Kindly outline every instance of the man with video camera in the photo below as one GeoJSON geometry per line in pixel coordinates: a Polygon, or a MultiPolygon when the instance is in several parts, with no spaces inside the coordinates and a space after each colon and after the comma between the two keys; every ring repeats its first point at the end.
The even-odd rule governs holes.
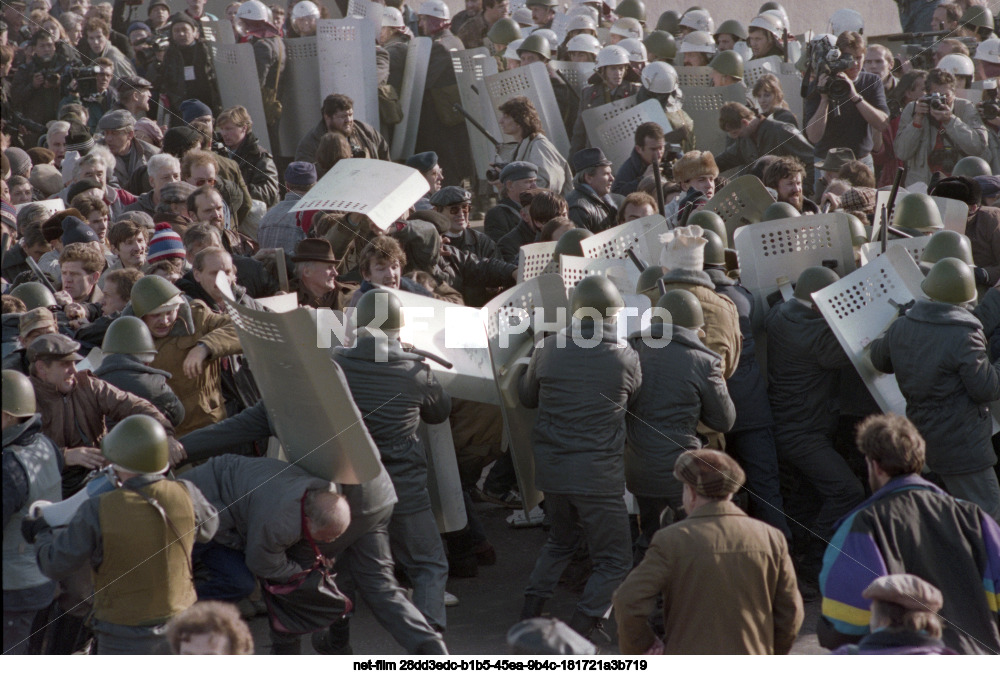
{"type": "Polygon", "coordinates": [[[853,151],[855,158],[874,170],[872,157],[873,135],[881,134],[888,124],[889,111],[881,77],[862,70],[866,47],[866,39],[857,32],[845,31],[838,36],[834,47],[822,38],[809,43],[810,60],[809,71],[815,79],[804,105],[805,133],[807,139],[813,144],[816,162],[822,161],[831,147],[847,147],[853,151]]]}
{"type": "Polygon", "coordinates": [[[1000,175],[1000,90],[997,82],[985,82],[993,87],[984,87],[983,100],[977,106],[977,110],[987,132],[988,153],[985,157],[989,162],[993,174],[1000,175]]]}
{"type": "Polygon", "coordinates": [[[70,66],[79,64],[66,61],[57,48],[56,38],[44,29],[38,29],[30,38],[31,59],[23,64],[13,73],[10,93],[11,95],[10,105],[5,107],[4,118],[15,122],[15,126],[34,127],[27,129],[29,133],[25,141],[35,141],[40,133],[44,133],[44,126],[36,127],[31,124],[22,124],[25,119],[38,125],[43,125],[50,120],[56,119],[60,102],[63,96],[63,73],[70,66]],[[22,118],[15,121],[14,116],[22,118]]]}
{"type": "Polygon", "coordinates": [[[907,167],[907,185],[917,182],[929,183],[934,172],[950,175],[956,162],[964,156],[984,156],[987,146],[987,131],[974,104],[969,101],[955,96],[956,82],[954,75],[935,68],[929,72],[924,85],[925,95],[904,108],[895,142],[896,155],[907,167]]]}

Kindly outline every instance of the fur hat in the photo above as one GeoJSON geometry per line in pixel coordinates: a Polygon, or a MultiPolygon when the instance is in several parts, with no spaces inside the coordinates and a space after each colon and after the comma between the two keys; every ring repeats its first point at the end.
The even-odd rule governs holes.
{"type": "Polygon", "coordinates": [[[704,248],[707,243],[707,239],[703,237],[704,230],[699,225],[688,225],[690,226],[675,228],[660,236],[660,241],[664,246],[660,255],[660,265],[668,271],[680,270],[699,271],[703,270],[704,256],[704,248]]]}
{"type": "Polygon", "coordinates": [[[674,163],[673,171],[675,182],[682,183],[704,175],[710,175],[714,178],[718,177],[720,172],[711,151],[701,151],[695,150],[686,153],[674,163]]]}

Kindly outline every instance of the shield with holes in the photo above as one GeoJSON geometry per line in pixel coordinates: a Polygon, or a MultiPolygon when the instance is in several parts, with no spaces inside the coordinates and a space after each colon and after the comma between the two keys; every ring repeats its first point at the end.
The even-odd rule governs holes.
{"type": "Polygon", "coordinates": [[[377,449],[354,402],[343,374],[331,359],[328,349],[317,347],[318,328],[315,310],[301,308],[285,313],[260,312],[238,305],[227,298],[227,309],[235,325],[244,353],[252,370],[278,437],[291,463],[295,463],[317,477],[341,484],[361,484],[376,477],[382,469],[377,449]]]}
{"type": "MultiPolygon", "coordinates": [[[[502,136],[485,84],[485,78],[498,73],[498,63],[484,46],[476,49],[451,52],[452,62],[462,106],[496,140],[501,140],[502,136]]],[[[488,138],[470,121],[465,119],[472,153],[478,176],[482,180],[486,180],[486,173],[497,151],[493,142],[488,138]]]]}
{"type": "Polygon", "coordinates": [[[233,30],[232,25],[228,20],[223,20],[219,21],[207,21],[201,22],[205,40],[219,44],[236,44],[235,34],[233,30]]]}
{"type": "Polygon", "coordinates": [[[348,17],[364,19],[372,24],[373,35],[379,36],[381,30],[384,5],[367,0],[349,0],[348,4],[347,13],[348,17]]]}
{"type": "Polygon", "coordinates": [[[400,217],[422,196],[429,191],[429,184],[419,171],[402,165],[375,159],[342,159],[313,186],[289,211],[326,210],[359,213],[367,216],[379,229],[383,230],[400,217]]]}
{"type": "Polygon", "coordinates": [[[424,37],[419,37],[411,40],[407,46],[406,62],[404,68],[402,90],[399,94],[400,105],[403,111],[403,120],[393,128],[391,156],[397,160],[404,160],[413,155],[420,121],[420,115],[425,88],[427,71],[432,45],[432,39],[424,37]]]}
{"type": "MultiPolygon", "coordinates": [[[[945,229],[964,234],[968,218],[968,205],[960,201],[939,196],[931,196],[938,207],[945,229]]],[[[881,190],[876,193],[875,218],[875,225],[872,229],[871,238],[873,242],[881,236],[881,228],[883,208],[888,207],[890,195],[889,190],[881,190]]],[[[900,188],[896,198],[896,205],[907,191],[900,188]]]]}
{"type": "MultiPolygon", "coordinates": [[[[539,62],[487,76],[485,82],[492,105],[495,118],[499,120],[501,116],[499,109],[502,104],[511,99],[520,96],[527,97],[533,104],[539,116],[544,134],[564,157],[569,154],[569,139],[553,91],[546,65],[539,62]]],[[[502,140],[511,141],[511,137],[505,136],[502,140]]]]}
{"type": "Polygon", "coordinates": [[[759,221],[765,209],[776,201],[756,176],[745,175],[729,182],[722,188],[705,204],[704,209],[717,213],[725,222],[730,241],[732,241],[734,232],[739,228],[759,221]]]}
{"type": "Polygon", "coordinates": [[[584,110],[580,113],[585,127],[588,139],[597,138],[600,127],[606,122],[617,117],[627,110],[633,107],[637,104],[637,99],[634,95],[629,97],[584,110]]]}
{"type": "Polygon", "coordinates": [[[553,241],[523,245],[519,250],[518,259],[517,282],[522,283],[544,274],[551,274],[558,273],[558,261],[554,260],[554,253],[557,243],[553,241]]]}
{"type": "Polygon", "coordinates": [[[545,274],[518,285],[497,296],[485,306],[485,312],[490,359],[495,375],[506,436],[513,461],[525,513],[534,508],[542,499],[542,495],[535,487],[533,445],[532,436],[537,412],[522,407],[518,395],[518,382],[530,357],[535,342],[540,338],[543,330],[554,332],[564,327],[568,306],[563,280],[558,274],[545,274]],[[563,324],[559,321],[561,312],[563,324]]]}
{"type": "Polygon", "coordinates": [[[579,257],[568,255],[561,255],[559,262],[559,273],[563,278],[569,297],[576,287],[585,277],[593,275],[602,275],[612,281],[621,294],[634,293],[639,279],[639,270],[630,260],[624,259],[579,257]]]}
{"type": "Polygon", "coordinates": [[[584,63],[565,61],[553,61],[549,64],[577,94],[581,94],[584,87],[588,86],[588,79],[595,73],[595,65],[592,63],[584,63]]]}
{"type": "MultiPolygon", "coordinates": [[[[216,43],[212,50],[222,107],[226,108],[241,105],[246,108],[251,118],[262,122],[265,118],[261,92],[252,45],[248,43],[236,44],[226,44],[216,43]]],[[[256,124],[254,132],[263,148],[270,153],[271,143],[266,124],[256,124]]]]}
{"type": "Polygon", "coordinates": [[[616,171],[627,161],[635,146],[635,131],[642,123],[653,122],[658,123],[666,134],[673,129],[660,103],[655,100],[648,100],[633,107],[623,110],[617,115],[601,124],[598,128],[595,135],[590,137],[590,142],[595,146],[601,148],[613,165],[613,170],[616,171]]]}
{"type": "Polygon", "coordinates": [[[711,75],[712,71],[710,67],[706,66],[675,66],[678,77],[678,84],[686,96],[688,87],[711,87],[713,83],[711,75]]]}
{"type": "Polygon", "coordinates": [[[581,241],[581,246],[584,256],[589,258],[630,259],[627,251],[632,250],[640,260],[648,264],[659,264],[659,257],[662,246],[658,237],[668,231],[667,223],[664,217],[657,213],[601,232],[581,241]]]}
{"type": "Polygon", "coordinates": [[[722,87],[683,87],[682,109],[692,118],[694,125],[694,132],[698,148],[718,154],[725,150],[727,135],[719,126],[719,110],[726,102],[737,102],[745,105],[747,89],[743,83],[737,83],[722,87]]]}
{"type": "Polygon", "coordinates": [[[379,128],[377,89],[372,83],[377,81],[374,46],[376,35],[372,22],[362,18],[349,18],[345,19],[317,21],[317,35],[319,74],[319,100],[330,94],[337,93],[349,96],[354,102],[354,117],[363,121],[375,128],[379,128]]]}
{"type": "Polygon", "coordinates": [[[319,92],[317,36],[285,38],[286,64],[279,83],[279,96],[282,103],[282,114],[279,121],[279,146],[286,149],[288,154],[292,154],[300,141],[304,132],[318,124],[322,118],[321,111],[322,97],[319,92]]]}
{"type": "Polygon", "coordinates": [[[439,424],[431,425],[421,422],[418,433],[424,446],[427,459],[428,491],[439,532],[444,533],[461,530],[465,527],[468,521],[450,422],[446,421],[439,424]]]}
{"type": "MultiPolygon", "coordinates": [[[[887,243],[887,250],[893,248],[900,247],[907,251],[915,262],[919,264],[921,255],[931,237],[929,236],[923,236],[906,239],[890,239],[887,243]]],[[[863,244],[860,248],[860,257],[862,266],[882,255],[881,241],[863,244]]]]}

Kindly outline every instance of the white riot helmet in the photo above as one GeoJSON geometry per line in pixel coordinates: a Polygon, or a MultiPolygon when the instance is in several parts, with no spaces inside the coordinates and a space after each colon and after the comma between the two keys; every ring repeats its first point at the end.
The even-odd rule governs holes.
{"type": "Polygon", "coordinates": [[[589,16],[585,14],[579,14],[569,18],[566,29],[566,33],[579,30],[586,30],[593,31],[596,35],[597,26],[596,22],[589,16]]]}
{"type": "Polygon", "coordinates": [[[522,38],[509,43],[503,57],[507,60],[514,60],[519,62],[521,59],[517,52],[518,49],[524,41],[522,38]]]}
{"type": "Polygon", "coordinates": [[[781,40],[783,31],[784,25],[780,18],[774,14],[770,14],[765,12],[752,20],[747,29],[756,28],[764,30],[772,34],[777,40],[781,40]]]}
{"type": "Polygon", "coordinates": [[[556,33],[552,30],[539,28],[531,32],[531,35],[537,35],[545,39],[549,46],[551,52],[555,54],[559,46],[559,39],[556,33]]]}
{"type": "Polygon", "coordinates": [[[589,18],[597,25],[599,18],[598,10],[594,7],[590,5],[578,4],[569,9],[567,16],[571,18],[578,16],[584,16],[589,18]]]}
{"type": "Polygon", "coordinates": [[[616,66],[629,65],[629,54],[626,49],[618,45],[610,45],[601,49],[597,56],[595,67],[599,69],[606,66],[616,66]]]}
{"type": "Polygon", "coordinates": [[[420,6],[417,12],[418,15],[423,15],[433,17],[445,21],[450,21],[450,10],[443,0],[425,0],[420,6]]]}
{"type": "Polygon", "coordinates": [[[692,52],[701,52],[711,54],[716,53],[717,47],[711,34],[703,31],[695,31],[686,35],[678,48],[677,53],[680,54],[692,52]]]}
{"type": "Polygon", "coordinates": [[[849,31],[863,33],[864,27],[864,19],[860,13],[851,9],[839,9],[831,15],[829,24],[831,33],[838,36],[845,31],[849,31]]]}
{"type": "Polygon", "coordinates": [[[782,7],[777,9],[770,9],[760,13],[763,14],[771,15],[778,19],[782,27],[790,32],[790,23],[788,15],[782,7]]]}
{"type": "Polygon", "coordinates": [[[405,23],[401,11],[393,7],[387,7],[389,6],[383,8],[382,27],[397,28],[405,28],[405,23]]]}
{"type": "Polygon", "coordinates": [[[602,4],[608,7],[612,12],[616,9],[618,4],[618,0],[602,0],[602,4]]]}
{"type": "Polygon", "coordinates": [[[974,59],[988,63],[995,64],[1000,64],[1000,38],[996,37],[983,41],[979,44],[976,50],[974,59]]]}
{"type": "Polygon", "coordinates": [[[291,14],[293,20],[301,18],[310,17],[320,18],[320,14],[319,7],[310,0],[302,0],[294,5],[291,14]]]}
{"type": "Polygon", "coordinates": [[[573,37],[567,42],[566,46],[567,52],[582,52],[591,54],[597,57],[602,48],[600,42],[595,36],[587,34],[581,34],[573,37]]]}
{"type": "Polygon", "coordinates": [[[237,18],[252,21],[271,21],[270,13],[267,7],[259,0],[248,0],[241,4],[237,12],[237,18]]]}
{"type": "Polygon", "coordinates": [[[939,70],[951,73],[956,76],[966,76],[970,77],[974,76],[975,70],[975,66],[971,58],[962,54],[953,53],[942,57],[935,67],[939,70]]]}
{"type": "Polygon", "coordinates": [[[641,74],[641,78],[642,86],[650,92],[654,94],[670,94],[676,91],[678,83],[678,76],[674,67],[664,62],[655,62],[647,64],[641,74]]]}
{"type": "Polygon", "coordinates": [[[690,28],[695,31],[701,31],[713,34],[715,33],[715,25],[713,20],[708,11],[704,10],[695,9],[689,11],[682,16],[679,22],[679,26],[684,26],[690,28]]]}
{"type": "Polygon", "coordinates": [[[737,41],[733,47],[733,51],[740,55],[745,63],[753,58],[753,53],[748,44],[744,41],[737,41]]]}
{"type": "Polygon", "coordinates": [[[610,34],[617,35],[626,38],[636,38],[641,40],[643,37],[643,29],[638,20],[630,17],[626,17],[617,20],[612,26],[610,30],[610,34]]]}
{"type": "Polygon", "coordinates": [[[526,7],[520,7],[511,13],[511,17],[516,23],[522,27],[529,27],[534,25],[530,9],[526,7]]]}
{"type": "Polygon", "coordinates": [[[645,46],[641,41],[634,38],[629,38],[619,42],[615,47],[620,47],[628,53],[629,62],[634,63],[646,63],[648,60],[648,54],[645,46]]]}

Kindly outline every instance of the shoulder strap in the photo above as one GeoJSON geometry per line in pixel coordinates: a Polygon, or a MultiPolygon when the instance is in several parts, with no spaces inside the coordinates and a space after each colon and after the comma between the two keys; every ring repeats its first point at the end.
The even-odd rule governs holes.
{"type": "MultiPolygon", "coordinates": [[[[125,487],[129,490],[139,495],[145,501],[156,509],[165,523],[177,539],[180,544],[183,538],[161,504],[154,498],[133,487],[125,487]]],[[[189,570],[193,578],[193,566],[190,554],[184,556],[185,557],[189,570]]]]}

